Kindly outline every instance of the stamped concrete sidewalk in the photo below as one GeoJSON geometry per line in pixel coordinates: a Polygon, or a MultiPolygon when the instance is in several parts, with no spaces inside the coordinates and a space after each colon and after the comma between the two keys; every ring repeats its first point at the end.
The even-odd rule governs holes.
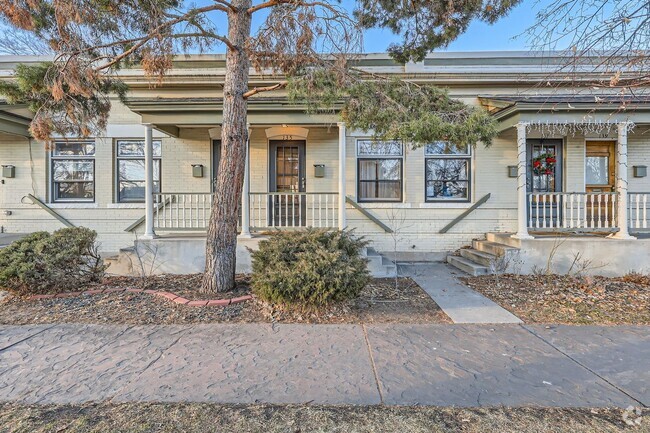
{"type": "Polygon", "coordinates": [[[647,363],[650,358],[650,327],[594,327],[498,325],[267,325],[258,324],[177,326],[69,325],[0,326],[0,401],[18,401],[28,403],[78,403],[92,401],[158,401],[175,402],[364,404],[491,406],[650,406],[650,374],[647,363]]]}

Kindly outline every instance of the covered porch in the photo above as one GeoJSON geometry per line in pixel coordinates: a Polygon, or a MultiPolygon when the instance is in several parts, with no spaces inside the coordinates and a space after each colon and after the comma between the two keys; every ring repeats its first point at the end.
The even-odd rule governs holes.
{"type": "MultiPolygon", "coordinates": [[[[250,105],[246,165],[239,224],[240,237],[245,238],[270,229],[292,229],[308,227],[342,228],[346,226],[345,125],[326,115],[308,115],[299,107],[287,107],[285,102],[263,99],[250,105]]],[[[208,98],[181,103],[176,99],[167,101],[131,100],[128,107],[141,116],[145,132],[145,216],[140,223],[145,225],[144,238],[153,238],[163,234],[206,231],[209,223],[211,205],[214,198],[214,182],[218,170],[221,152],[220,104],[208,98]],[[180,137],[183,131],[203,129],[209,134],[210,160],[192,164],[192,176],[208,177],[210,182],[203,182],[200,190],[189,191],[183,189],[182,180],[171,176],[158,189],[153,166],[153,131],[158,130],[172,137],[180,137]]]]}
{"type": "Polygon", "coordinates": [[[603,236],[630,240],[650,227],[648,207],[650,199],[650,186],[647,179],[647,168],[650,145],[644,133],[648,129],[650,106],[646,99],[634,99],[621,104],[620,98],[561,96],[539,97],[482,97],[483,104],[492,109],[502,132],[515,131],[518,165],[509,167],[509,176],[517,178],[517,230],[511,237],[522,240],[544,237],[555,234],[603,236]]]}

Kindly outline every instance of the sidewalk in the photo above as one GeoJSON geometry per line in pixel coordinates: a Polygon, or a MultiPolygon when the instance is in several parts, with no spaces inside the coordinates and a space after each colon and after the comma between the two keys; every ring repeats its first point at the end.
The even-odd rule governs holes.
{"type": "Polygon", "coordinates": [[[460,273],[454,272],[453,268],[443,262],[426,263],[399,264],[400,275],[411,277],[422,289],[426,291],[429,295],[451,319],[455,323],[483,323],[487,324],[492,323],[522,323],[520,319],[496,303],[460,282],[457,277],[460,273]]]}
{"type": "Polygon", "coordinates": [[[152,401],[178,402],[355,404],[493,406],[616,406],[620,407],[650,405],[650,327],[593,327],[498,325],[244,325],[154,326],[61,325],[25,326],[0,326],[0,401],[19,401],[29,403],[75,403],[109,400],[115,402],[152,401]]]}

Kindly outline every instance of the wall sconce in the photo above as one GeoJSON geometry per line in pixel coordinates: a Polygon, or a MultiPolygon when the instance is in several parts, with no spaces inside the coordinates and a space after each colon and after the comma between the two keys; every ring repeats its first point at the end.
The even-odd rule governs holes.
{"type": "Polygon", "coordinates": [[[322,178],[325,177],[325,164],[314,164],[314,177],[318,178],[322,178]]]}
{"type": "Polygon", "coordinates": [[[638,178],[642,178],[647,176],[647,166],[640,165],[638,166],[633,166],[633,169],[634,177],[638,178]]]}
{"type": "Polygon", "coordinates": [[[204,166],[201,164],[192,164],[192,173],[193,177],[198,178],[202,178],[203,176],[204,166]]]}
{"type": "Polygon", "coordinates": [[[518,176],[518,166],[508,166],[508,177],[513,178],[519,177],[518,176]]]}
{"type": "Polygon", "coordinates": [[[15,176],[15,166],[11,165],[2,165],[2,177],[7,178],[14,178],[15,176]]]}

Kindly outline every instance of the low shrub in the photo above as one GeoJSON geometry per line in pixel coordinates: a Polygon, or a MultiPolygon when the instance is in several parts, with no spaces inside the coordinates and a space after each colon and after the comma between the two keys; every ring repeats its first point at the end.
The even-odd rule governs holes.
{"type": "Polygon", "coordinates": [[[73,290],[89,283],[98,281],[102,278],[105,268],[97,251],[96,238],[96,232],[87,228],[79,227],[58,230],[51,234],[47,232],[36,232],[21,239],[0,250],[0,286],[18,295],[32,295],[73,290]]]}
{"type": "Polygon", "coordinates": [[[368,243],[361,238],[354,238],[349,231],[314,229],[308,229],[304,231],[286,231],[273,233],[268,240],[260,241],[258,251],[251,251],[253,272],[251,283],[252,290],[260,299],[277,304],[294,305],[309,308],[320,307],[330,303],[356,297],[369,280],[367,261],[360,252],[368,243]]]}

